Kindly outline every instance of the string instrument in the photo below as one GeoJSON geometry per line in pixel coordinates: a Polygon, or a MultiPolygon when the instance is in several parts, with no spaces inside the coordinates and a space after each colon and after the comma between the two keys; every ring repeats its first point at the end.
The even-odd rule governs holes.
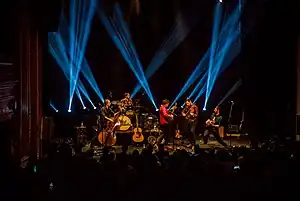
{"type": "Polygon", "coordinates": [[[244,130],[244,111],[242,114],[242,119],[239,126],[239,130],[240,132],[244,130]]]}
{"type": "Polygon", "coordinates": [[[140,143],[144,141],[144,137],[142,133],[142,128],[139,127],[138,117],[136,113],[135,117],[136,115],[136,129],[135,127],[133,131],[134,133],[132,137],[132,140],[137,143],[140,143]]]}
{"type": "Polygon", "coordinates": [[[180,131],[178,127],[178,123],[176,126],[175,134],[175,138],[178,139],[179,139],[183,136],[180,134],[180,131]]]}
{"type": "Polygon", "coordinates": [[[183,113],[182,111],[183,115],[185,118],[186,119],[190,121],[195,121],[197,118],[197,109],[195,105],[191,105],[190,107],[186,107],[183,111],[183,113]]]}
{"type": "Polygon", "coordinates": [[[168,120],[169,123],[173,121],[174,120],[174,116],[175,116],[177,115],[173,112],[177,109],[177,103],[175,103],[174,106],[169,109],[168,112],[169,115],[173,115],[173,117],[169,117],[168,120]]]}
{"type": "Polygon", "coordinates": [[[215,116],[212,120],[210,119],[209,118],[206,122],[206,127],[212,126],[215,127],[219,127],[219,125],[215,125],[215,116]]]}
{"type": "Polygon", "coordinates": [[[119,113],[115,113],[113,118],[108,118],[106,117],[104,118],[108,120],[107,127],[105,129],[98,134],[98,140],[102,145],[107,146],[112,146],[116,144],[116,135],[114,135],[115,128],[120,125],[120,123],[118,119],[119,117],[119,113]]]}

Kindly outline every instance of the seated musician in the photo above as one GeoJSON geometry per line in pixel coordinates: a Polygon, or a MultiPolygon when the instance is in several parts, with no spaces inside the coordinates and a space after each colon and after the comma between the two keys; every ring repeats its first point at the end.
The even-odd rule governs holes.
{"type": "Polygon", "coordinates": [[[125,93],[124,96],[125,96],[121,101],[121,103],[125,106],[123,107],[133,106],[133,102],[132,101],[129,93],[125,93]]]}
{"type": "Polygon", "coordinates": [[[208,139],[210,134],[213,134],[217,141],[224,146],[227,146],[227,144],[223,141],[219,135],[218,130],[218,129],[221,125],[222,119],[223,118],[220,113],[220,109],[219,106],[216,106],[214,109],[214,111],[210,118],[206,122],[206,129],[204,132],[203,138],[204,144],[206,144],[208,143],[208,139]]]}
{"type": "Polygon", "coordinates": [[[111,108],[111,103],[109,99],[105,99],[105,105],[101,108],[100,112],[102,117],[103,127],[106,128],[108,120],[109,121],[111,121],[114,116],[114,113],[112,109],[111,108]]]}
{"type": "Polygon", "coordinates": [[[195,146],[196,140],[196,127],[198,115],[198,108],[191,100],[187,98],[185,104],[185,106],[181,114],[184,118],[185,116],[186,126],[187,126],[185,132],[187,134],[190,144],[190,145],[195,146]]]}

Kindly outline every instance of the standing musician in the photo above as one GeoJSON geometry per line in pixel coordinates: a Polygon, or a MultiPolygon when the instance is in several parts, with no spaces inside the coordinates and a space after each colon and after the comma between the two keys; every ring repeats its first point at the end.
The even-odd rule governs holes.
{"type": "Polygon", "coordinates": [[[214,111],[210,118],[206,122],[206,129],[203,136],[204,144],[206,144],[208,143],[208,139],[210,134],[213,134],[215,138],[216,138],[218,142],[224,146],[228,146],[227,145],[220,137],[218,132],[218,128],[222,125],[221,124],[223,118],[220,113],[220,109],[219,106],[216,106],[214,109],[214,111]]]}
{"type": "Polygon", "coordinates": [[[159,109],[159,116],[160,126],[163,132],[158,138],[157,144],[160,144],[162,141],[162,139],[165,139],[165,144],[169,143],[168,142],[168,138],[170,134],[170,120],[173,120],[174,116],[173,115],[169,113],[168,108],[170,103],[169,100],[165,99],[166,100],[163,100],[161,105],[159,109]]]}
{"type": "Polygon", "coordinates": [[[111,108],[111,103],[109,99],[105,99],[105,105],[102,107],[100,112],[102,117],[104,129],[105,128],[107,127],[107,121],[112,121],[112,116],[113,118],[115,114],[114,113],[112,109],[111,108]]]}
{"type": "Polygon", "coordinates": [[[188,135],[189,141],[192,146],[195,146],[196,138],[196,133],[195,133],[197,121],[198,113],[198,107],[194,104],[193,104],[191,100],[187,98],[186,100],[184,109],[182,111],[181,115],[184,117],[187,124],[186,133],[188,135]]]}
{"type": "Polygon", "coordinates": [[[123,107],[133,106],[133,102],[132,101],[129,93],[125,93],[124,96],[124,97],[120,102],[125,106],[123,107]]]}

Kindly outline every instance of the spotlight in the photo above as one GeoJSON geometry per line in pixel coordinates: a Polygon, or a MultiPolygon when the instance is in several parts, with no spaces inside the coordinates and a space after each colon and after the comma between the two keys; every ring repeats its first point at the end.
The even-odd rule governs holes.
{"type": "Polygon", "coordinates": [[[83,109],[85,110],[86,108],[84,105],[83,109]]]}
{"type": "Polygon", "coordinates": [[[218,1],[221,3],[224,1],[220,0],[218,1]]]}
{"type": "Polygon", "coordinates": [[[68,110],[69,114],[71,111],[72,110],[68,110]]]}
{"type": "Polygon", "coordinates": [[[55,110],[56,113],[58,113],[58,110],[55,110]]]}
{"type": "Polygon", "coordinates": [[[97,109],[94,105],[94,109],[96,110],[97,109]]]}
{"type": "Polygon", "coordinates": [[[206,111],[206,108],[203,108],[203,111],[206,111]]]}
{"type": "Polygon", "coordinates": [[[159,109],[156,109],[156,111],[159,111],[159,109]]]}

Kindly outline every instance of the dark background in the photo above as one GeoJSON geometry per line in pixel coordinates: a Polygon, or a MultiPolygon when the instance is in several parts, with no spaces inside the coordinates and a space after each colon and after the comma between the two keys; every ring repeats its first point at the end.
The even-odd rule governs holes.
{"type": "MultiPolygon", "coordinates": [[[[238,78],[242,77],[243,85],[229,100],[235,100],[237,107],[245,111],[245,115],[249,130],[258,136],[266,136],[270,134],[293,135],[295,126],[295,112],[296,50],[296,35],[299,31],[296,7],[296,1],[285,2],[277,0],[262,1],[254,0],[246,3],[246,10],[243,16],[243,29],[247,32],[247,27],[256,24],[243,42],[243,50],[239,56],[217,82],[209,103],[208,112],[225,95],[238,78]]],[[[211,35],[211,23],[214,1],[174,1],[142,0],[141,5],[141,15],[137,16],[129,12],[129,1],[122,1],[122,7],[131,30],[136,48],[143,65],[146,66],[170,29],[176,12],[187,9],[187,13],[193,13],[198,16],[200,20],[198,24],[185,41],[172,53],[164,64],[149,82],[152,92],[157,104],[165,97],[173,99],[180,90],[190,74],[209,46],[211,35]]],[[[105,96],[112,90],[115,99],[120,98],[125,91],[131,92],[137,82],[121,55],[113,43],[96,15],[93,23],[86,54],[87,59],[91,67],[100,88],[105,96]]],[[[32,5],[32,15],[36,20],[35,25],[43,32],[45,44],[43,88],[45,107],[45,114],[49,115],[49,101],[52,100],[56,106],[64,111],[67,111],[68,93],[68,83],[55,62],[47,52],[47,31],[56,31],[59,19],[61,1],[28,1],[32,5]]],[[[17,30],[9,19],[11,16],[12,22],[17,21],[17,9],[12,9],[10,13],[7,7],[1,6],[1,37],[0,58],[7,60],[18,60],[17,30]]],[[[112,1],[104,1],[106,13],[111,12],[112,1]]],[[[227,101],[222,107],[225,116],[230,105],[227,101]]],[[[92,90],[88,89],[93,100],[97,100],[92,90]]],[[[240,111],[235,115],[240,116],[240,111]]],[[[201,99],[199,105],[203,104],[201,99]]]]}
{"type": "MultiPolygon", "coordinates": [[[[171,100],[174,99],[208,48],[211,41],[212,19],[215,2],[211,1],[202,2],[193,0],[187,1],[155,1],[141,1],[141,12],[139,16],[130,12],[130,8],[129,1],[122,1],[121,5],[126,19],[129,25],[133,40],[142,64],[146,68],[158,48],[169,33],[174,22],[174,19],[178,13],[182,14],[188,23],[193,23],[198,22],[186,39],[180,44],[166,60],[159,70],[149,79],[149,84],[156,102],[159,105],[162,99],[167,98],[171,100]]],[[[122,98],[124,92],[132,92],[137,81],[127,64],[109,36],[97,15],[96,15],[93,21],[88,44],[86,51],[86,57],[102,92],[105,98],[112,91],[114,99],[122,98]]],[[[44,72],[46,76],[45,83],[45,91],[47,91],[47,99],[55,103],[56,107],[66,110],[68,99],[68,83],[55,61],[50,56],[45,59],[47,68],[44,72]]],[[[240,75],[240,62],[234,62],[231,69],[224,73],[226,78],[222,80],[222,84],[216,86],[217,93],[216,102],[220,101],[230,88],[236,81],[240,75]]],[[[109,15],[112,11],[113,2],[103,3],[105,12],[109,15]]],[[[92,89],[87,85],[88,90],[92,100],[97,101],[97,98],[92,89]]],[[[228,2],[225,9],[230,12],[237,2],[228,2]]],[[[146,96],[141,97],[142,92],[136,96],[146,101],[144,104],[150,104],[146,96]]],[[[58,26],[52,26],[51,30],[56,32],[58,26]]],[[[68,10],[67,3],[64,3],[66,13],[68,10]]],[[[199,100],[199,104],[202,108],[203,100],[199,100]]],[[[57,8],[56,17],[51,17],[56,20],[59,8],[57,8]]],[[[192,89],[191,87],[185,95],[188,95],[192,89]]],[[[214,103],[209,106],[213,107],[214,103]]]]}

